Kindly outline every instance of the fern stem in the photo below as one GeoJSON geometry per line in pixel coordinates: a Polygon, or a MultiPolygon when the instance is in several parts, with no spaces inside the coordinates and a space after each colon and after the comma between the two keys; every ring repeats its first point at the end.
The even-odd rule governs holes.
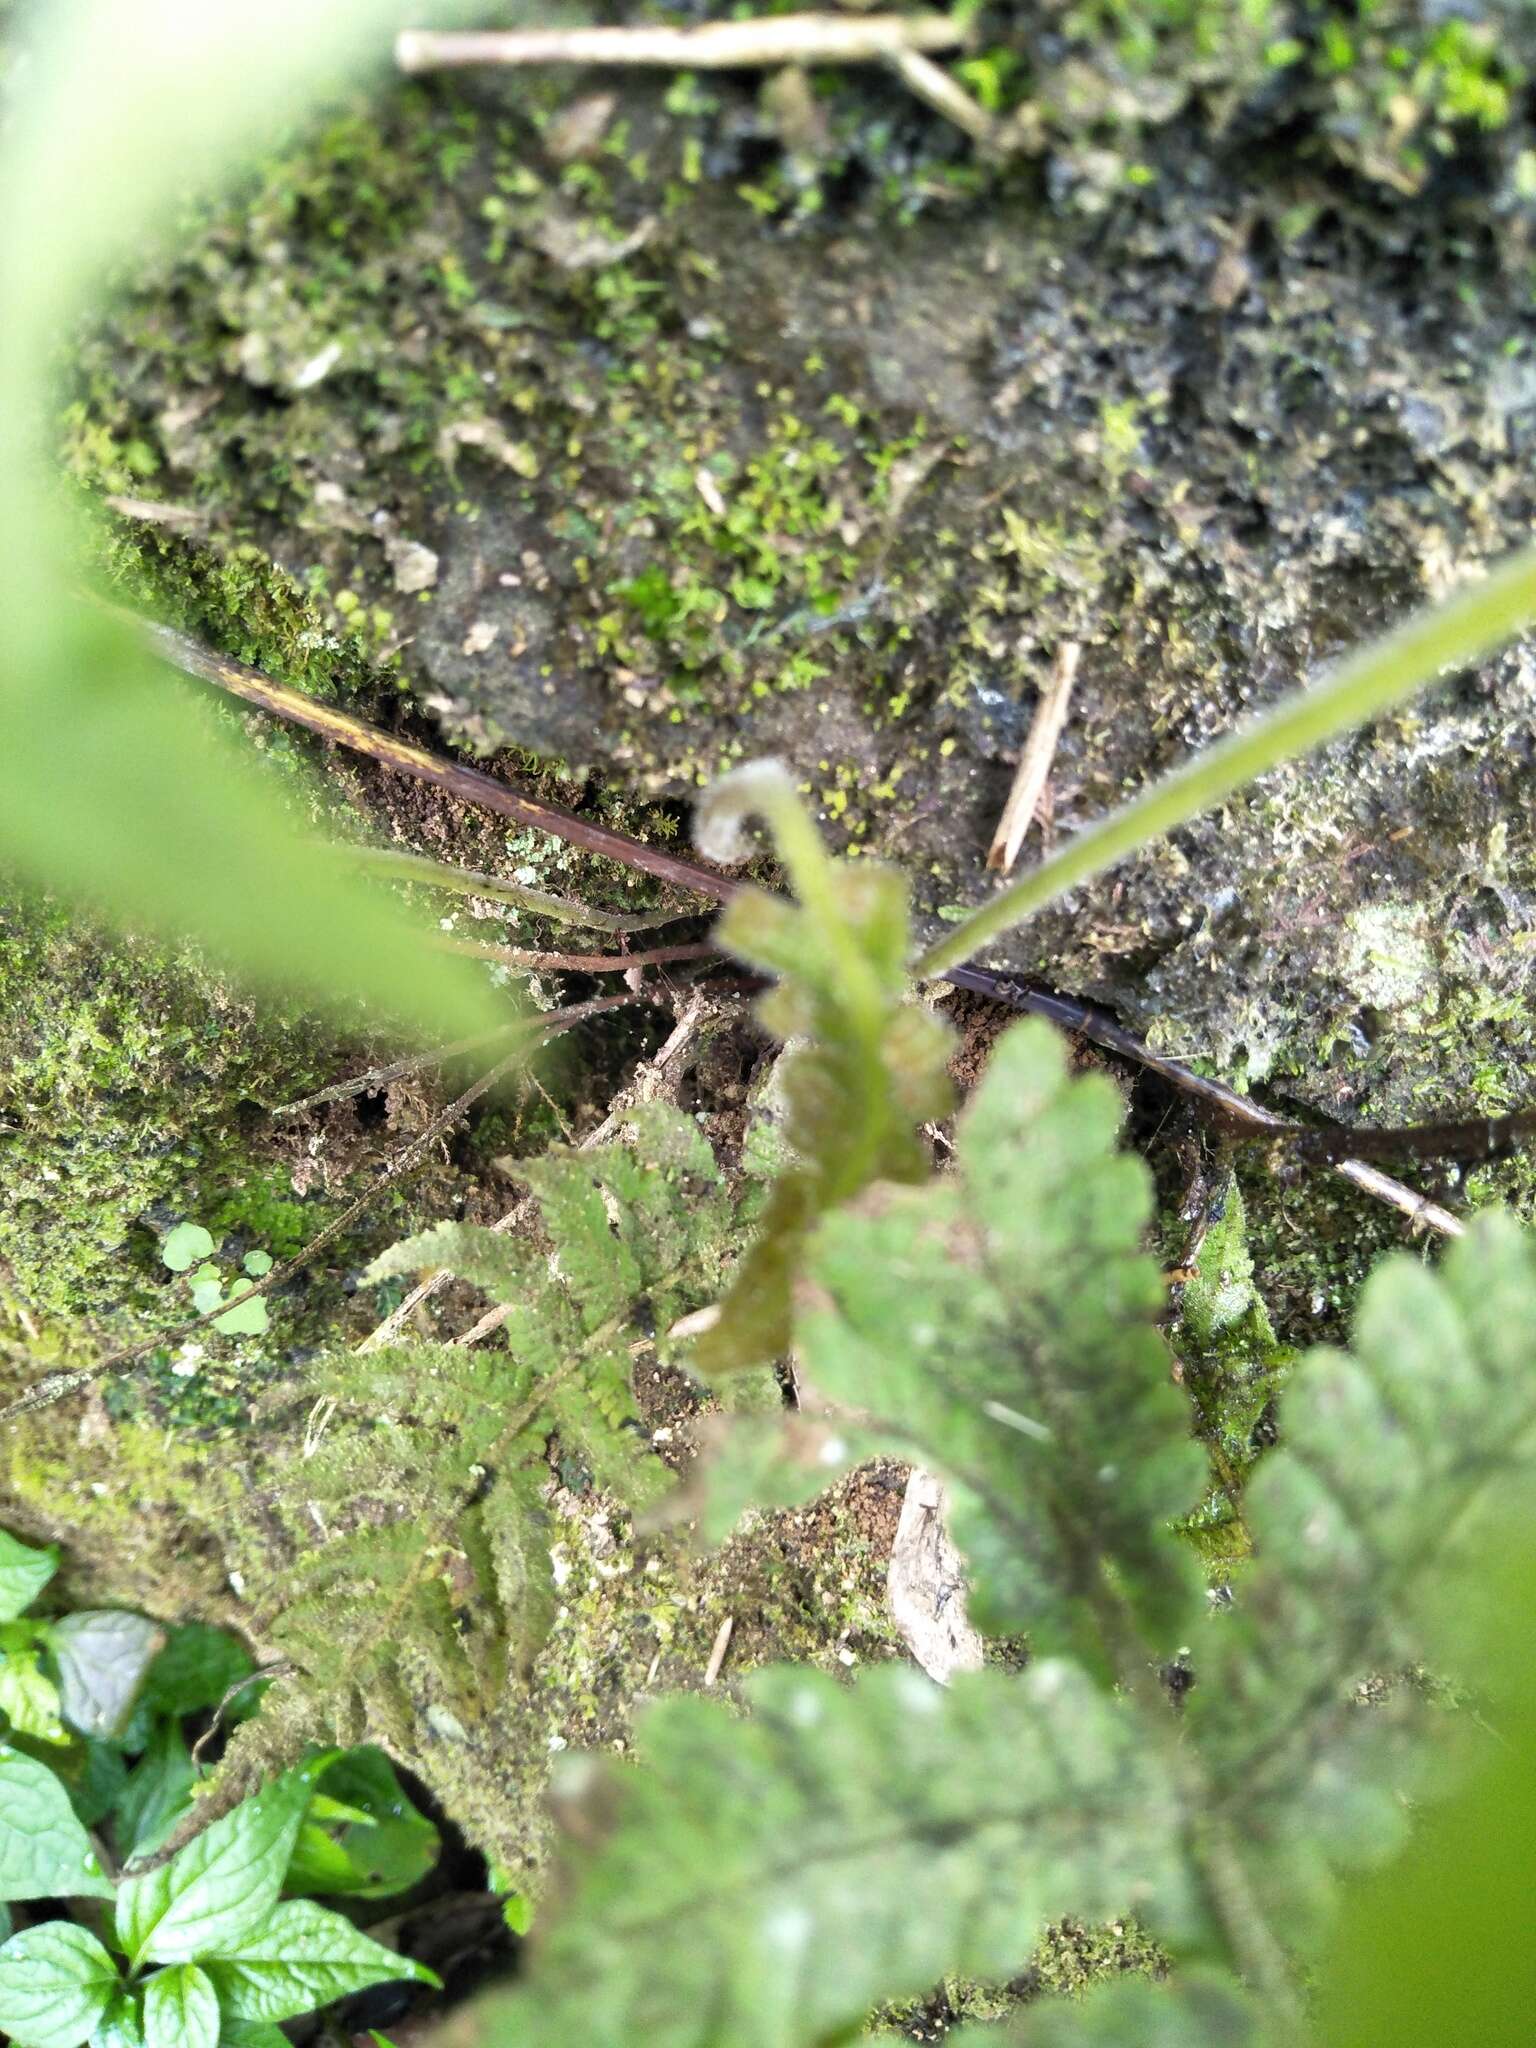
{"type": "MultiPolygon", "coordinates": [[[[1212,1914],[1224,1939],[1234,1970],[1263,2001],[1280,2040],[1301,2042],[1306,2035],[1305,2013],[1291,1962],[1269,1924],[1253,1892],[1241,1858],[1222,1822],[1201,1818],[1191,1830],[1188,1844],[1192,1863],[1200,1875],[1212,1914]]],[[[1211,1790],[1186,1754],[1180,1760],[1187,1807],[1197,1815],[1209,1816],[1213,1802],[1211,1790]]]]}
{"type": "Polygon", "coordinates": [[[913,970],[918,978],[934,978],[1052,902],[1286,761],[1378,716],[1444,673],[1468,664],[1514,637],[1536,614],[1536,553],[1536,546],[1519,552],[1478,582],[1410,618],[1403,626],[1344,658],[1316,684],[1293,692],[1270,711],[1186,762],[1142,795],[1087,830],[952,929],[921,956],[913,970]]]}

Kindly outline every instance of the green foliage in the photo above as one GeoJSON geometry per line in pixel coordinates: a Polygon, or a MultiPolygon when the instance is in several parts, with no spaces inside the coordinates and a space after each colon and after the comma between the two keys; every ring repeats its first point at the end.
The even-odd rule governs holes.
{"type": "Polygon", "coordinates": [[[79,1824],[55,1810],[65,1795],[44,1766],[0,1752],[0,1869],[6,1866],[5,1821],[31,1835],[33,1846],[6,1873],[15,1897],[84,1896],[113,1898],[109,1939],[122,1963],[84,1926],[45,1919],[12,1935],[0,1948],[0,2026],[18,2048],[129,2048],[217,2048],[249,2028],[302,2014],[345,1993],[399,1978],[437,1982],[426,1968],[381,1947],[339,1915],[308,1901],[279,1902],[285,1871],[328,1759],[289,1772],[215,1821],[160,1866],[112,1885],[102,1876],[79,1824]]]}
{"type": "MultiPolygon", "coordinates": [[[[1126,147],[1204,98],[1216,120],[1230,120],[1237,105],[1246,124],[1301,136],[1303,151],[1324,163],[1333,159],[1368,179],[1401,192],[1419,191],[1440,162],[1507,122],[1527,73],[1524,9],[1501,0],[1450,18],[1419,0],[1074,0],[1062,16],[1070,60],[1005,74],[1010,102],[1024,96],[1069,139],[1094,130],[1126,147]]],[[[1012,54],[987,50],[972,67],[1012,54]]]]}
{"type": "Polygon", "coordinates": [[[1211,1455],[1212,1479],[1208,1494],[1185,1525],[1210,1563],[1220,1566],[1243,1554],[1247,1546],[1239,1505],[1241,1487],[1259,1454],[1259,1431],[1272,1412],[1295,1360],[1295,1351],[1279,1343],[1254,1279],[1254,1260],[1248,1246],[1244,1203],[1235,1179],[1229,1176],[1212,1205],[1216,1209],[1196,1256],[1196,1269],[1185,1285],[1173,1339],[1201,1435],[1211,1455]]]}
{"type": "Polygon", "coordinates": [[[291,1898],[313,1894],[375,1898],[403,1892],[415,1885],[435,1864],[440,1846],[439,1830],[410,1802],[387,1757],[377,1748],[361,1747],[345,1753],[327,1768],[301,1828],[284,1879],[284,1896],[291,1898]]]}
{"type": "Polygon", "coordinates": [[[266,986],[302,986],[333,1007],[362,996],[417,1030],[451,1037],[494,1027],[499,1008],[475,970],[432,949],[424,931],[311,847],[228,733],[197,713],[124,622],[79,598],[78,538],[42,456],[57,338],[84,310],[103,273],[127,251],[137,253],[181,204],[188,179],[229,171],[272,124],[327,87],[335,66],[393,20],[382,0],[330,7],[320,29],[307,8],[240,1],[201,18],[190,41],[176,10],[125,11],[99,0],[80,8],[34,11],[28,25],[29,88],[0,152],[0,283],[9,313],[0,340],[0,475],[0,609],[8,620],[0,684],[0,858],[22,875],[134,925],[197,938],[219,959],[266,986]],[[78,123],[79,149],[57,148],[60,119],[78,123]]]}
{"type": "Polygon", "coordinates": [[[1380,2040],[1515,2043],[1528,2033],[1536,1966],[1528,1936],[1531,1844],[1536,1835],[1536,1648],[1525,1622],[1536,1594],[1529,1526],[1520,1522],[1499,1529],[1499,1551],[1490,1555],[1496,1610],[1516,1623],[1501,1630],[1479,1674],[1478,1706],[1499,1736],[1455,1797],[1426,1817],[1405,1858],[1353,1887],[1346,1896],[1328,1956],[1318,1973],[1314,2028],[1318,2048],[1373,2048],[1380,2040]]]}
{"type": "MultiPolygon", "coordinates": [[[[671,1699],[646,1718],[642,1768],[622,1787],[620,1826],[605,1849],[575,1866],[572,1910],[542,1944],[538,1995],[507,2012],[527,2048],[582,2039],[599,2048],[642,2040],[651,2048],[717,2048],[829,2039],[885,1994],[934,1981],[948,1968],[1001,1978],[1019,1967],[1048,1920],[1066,1911],[1101,1917],[1144,1888],[1178,1886],[1176,1819],[1169,1779],[1130,1718],[1067,1665],[1047,1660],[1017,1679],[998,1672],[969,1675],[944,1692],[910,1668],[876,1670],[848,1688],[814,1674],[778,1668],[748,1682],[751,1717],[744,1722],[699,1699],[671,1699]]],[[[559,1792],[562,1803],[586,1797],[588,1827],[599,1827],[616,1789],[585,1763],[559,1792]]]]}
{"type": "Polygon", "coordinates": [[[669,1488],[668,1474],[637,1421],[633,1380],[637,1318],[652,1332],[657,1359],[671,1357],[670,1325],[717,1293],[734,1212],[712,1154],[690,1117],[651,1105],[628,1118],[626,1141],[590,1151],[558,1149],[519,1166],[548,1234],[550,1249],[474,1226],[442,1225],[391,1249],[370,1268],[371,1279],[446,1266],[506,1307],[505,1348],[410,1344],[330,1360],[320,1386],[339,1409],[302,1471],[303,1500],[313,1508],[304,1554],[278,1573],[270,1590],[272,1639],[300,1670],[302,1696],[335,1715],[345,1703],[376,1689],[403,1659],[430,1680],[441,1703],[495,1695],[524,1669],[548,1630],[554,1609],[546,1503],[552,1435],[569,1485],[598,1487],[635,1510],[654,1504],[669,1488]]]}
{"type": "Polygon", "coordinates": [[[111,1889],[83,1827],[75,1817],[62,1783],[44,1764],[8,1746],[0,1748],[0,1902],[54,1895],[109,1896],[111,1889]]]}
{"type": "Polygon", "coordinates": [[[71,1741],[63,1722],[86,1738],[116,1737],[125,1725],[163,1638],[156,1626],[139,1615],[114,1610],[80,1611],[56,1621],[23,1615],[22,1611],[50,1581],[58,1563],[54,1549],[35,1550],[0,1530],[0,1725],[17,1735],[59,1745],[71,1741]]]}
{"type": "Polygon", "coordinates": [[[700,844],[716,858],[740,858],[739,823],[753,812],[767,817],[799,898],[798,905],[746,888],[730,904],[717,925],[719,942],[749,963],[774,975],[778,984],[757,1006],[762,1021],[780,1039],[797,1041],[778,1079],[787,1110],[783,1134],[795,1160],[777,1179],[757,1233],[715,1327],[698,1346],[698,1364],[704,1373],[769,1359],[786,1348],[789,1331],[789,1286],[801,1245],[817,1216],[877,1180],[912,1181],[922,1177],[927,1163],[914,1127],[948,1107],[947,1036],[943,1025],[911,1001],[906,970],[907,889],[898,873],[870,864],[855,866],[830,862],[789,779],[776,764],[758,762],[736,771],[709,791],[697,822],[700,844]]]}
{"type": "Polygon", "coordinates": [[[1489,1218],[1451,1252],[1439,1280],[1408,1259],[1388,1262],[1366,1289],[1354,1353],[1312,1352],[1285,1391],[1285,1443],[1263,1461],[1244,1501],[1257,1548],[1232,1614],[1204,1612],[1175,1522],[1199,1483],[1199,1457],[1151,1320],[1158,1290],[1136,1242],[1147,1207],[1144,1169],[1113,1154],[1115,1103],[1101,1080],[1068,1080],[1057,1040],[1028,1022],[1008,1034],[960,1125],[956,1172],[923,1188],[883,1188],[824,1219],[810,1238],[795,1337],[807,1379],[849,1417],[847,1455],[877,1444],[949,1477],[984,1620],[1030,1628],[1047,1657],[1024,1672],[958,1677],[945,1693],[911,1672],[880,1673],[839,1692],[785,1670],[753,1679],[746,1722],[702,1700],[664,1704],[644,1724],[644,1766],[617,1783],[584,1765],[571,1911],[545,1937],[532,1987],[506,2011],[525,2039],[633,2040],[772,2048],[829,2041],[880,1998],[912,1994],[950,1968],[1004,1979],[1020,1972],[1043,1922],[1119,1899],[1184,1966],[1229,1973],[1171,1991],[1130,1988],[1025,2040],[1113,2039],[1128,2014],[1154,2039],[1256,2040],[1235,1980],[1250,1982],[1274,2040],[1294,2039],[1301,2012],[1290,1956],[1315,1952],[1342,1868],[1379,1858],[1400,1842],[1404,1794],[1430,1784],[1426,1689],[1403,1682],[1367,1711],[1356,1690],[1372,1674],[1455,1657],[1485,1623],[1478,1576],[1494,1518],[1530,1501],[1536,1469],[1536,1250],[1514,1226],[1489,1218]],[[1195,1682],[1181,1707],[1156,1676],[1177,1654],[1195,1682]]]}

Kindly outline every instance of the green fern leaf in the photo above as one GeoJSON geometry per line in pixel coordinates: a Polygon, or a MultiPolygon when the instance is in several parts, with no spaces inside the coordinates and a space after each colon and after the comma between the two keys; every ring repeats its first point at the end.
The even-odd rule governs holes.
{"type": "Polygon", "coordinates": [[[1407,1257],[1388,1260],[1367,1282],[1350,1353],[1322,1349],[1307,1356],[1288,1390],[1282,1414],[1283,1447],[1263,1460],[1244,1502],[1260,1561],[1240,1585],[1237,1606],[1203,1650],[1190,1713],[1212,1771],[1252,1851],[1255,1879],[1283,1921],[1303,1926],[1326,1896],[1326,1865],[1374,1858],[1403,1837],[1403,1794],[1422,1772],[1424,1697],[1411,1683],[1364,1711],[1355,1690],[1366,1676],[1401,1672],[1428,1658],[1445,1671],[1489,1618],[1482,1588],[1491,1538],[1536,1509],[1536,1251],[1529,1236],[1504,1218],[1484,1217],[1448,1254],[1438,1278],[1407,1257]]]}
{"type": "MultiPolygon", "coordinates": [[[[888,1451],[943,1472],[952,1486],[954,1532],[974,1571],[976,1620],[991,1628],[1026,1628],[1043,1651],[1070,1650],[1101,1670],[1130,1678],[1129,1664],[1178,1649],[1204,1609],[1193,1560],[1167,1539],[1167,1524],[1198,1497],[1202,1462],[1153,1321],[1162,1280],[1140,1244],[1151,1201],[1144,1168],[1116,1150],[1121,1104],[1102,1078],[1069,1079],[1059,1037],[1032,1020],[1008,1032],[959,1126],[957,1171],[920,1189],[883,1187],[825,1220],[808,1248],[809,1306],[796,1325],[801,1363],[815,1390],[860,1417],[847,1433],[851,1456],[888,1451]],[[1119,1647],[1105,1640],[1129,1626],[1131,1639],[1119,1647]]],[[[759,1434],[751,1448],[776,1504],[816,1479],[791,1447],[773,1468],[759,1434]]]]}
{"type": "Polygon", "coordinates": [[[547,1233],[547,1247],[471,1225],[441,1225],[390,1249],[371,1269],[374,1278],[446,1265],[508,1307],[504,1349],[415,1344],[329,1360],[318,1389],[335,1407],[328,1426],[294,1475],[303,1542],[274,1575],[263,1633],[292,1663],[333,1726],[346,1701],[366,1697],[411,1669],[411,1691],[452,1714],[480,1713],[533,1659],[556,1611],[550,1561],[550,1440],[557,1441],[561,1464],[635,1511],[659,1501],[671,1482],[638,1419],[633,1382],[635,1355],[669,1356],[669,1326],[711,1294],[731,1216],[729,1196],[709,1148],[689,1117],[652,1105],[633,1117],[624,1142],[597,1150],[556,1150],[523,1169],[547,1233]]]}
{"type": "Polygon", "coordinates": [[[794,904],[747,887],[731,901],[715,929],[721,945],[778,980],[757,1008],[766,1027],[794,1047],[781,1062],[777,1082],[785,1107],[783,1133],[794,1161],[777,1179],[715,1328],[701,1337],[696,1356],[706,1376],[773,1358],[789,1347],[791,1286],[806,1235],[821,1214],[877,1180],[919,1181],[929,1169],[917,1126],[948,1110],[948,1027],[912,1002],[906,963],[909,922],[908,884],[895,870],[830,861],[788,777],[773,764],[756,762],[714,784],[701,810],[700,843],[731,858],[730,834],[719,838],[718,823],[759,809],[770,821],[801,900],[794,904]]]}
{"type": "Polygon", "coordinates": [[[846,1687],[807,1671],[773,1668],[747,1682],[753,1713],[746,1722],[697,1697],[664,1701],[641,1724],[643,1769],[613,1777],[595,1763],[576,1767],[588,1835],[619,1802],[617,1829],[571,1873],[574,1909],[543,1941],[530,1990],[507,2004],[489,2034],[533,2047],[774,2048],[832,2038],[882,1998],[920,1990],[949,1970],[1002,1979],[1023,1969],[1045,1925],[1066,1912],[1097,1918],[1153,1893],[1169,1900],[1181,1886],[1174,1793],[1129,1715],[1066,1665],[1045,1662],[1022,1676],[979,1672],[943,1691],[912,1670],[891,1666],[846,1687]]]}

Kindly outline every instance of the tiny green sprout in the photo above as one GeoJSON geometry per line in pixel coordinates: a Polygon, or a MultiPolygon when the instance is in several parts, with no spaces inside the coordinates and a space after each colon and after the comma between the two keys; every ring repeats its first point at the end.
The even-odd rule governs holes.
{"type": "MultiPolygon", "coordinates": [[[[213,1237],[202,1225],[183,1221],[169,1233],[161,1245],[161,1259],[173,1272],[186,1273],[194,1308],[199,1315],[211,1315],[226,1301],[225,1274],[209,1256],[215,1249],[213,1237]]],[[[258,1294],[231,1307],[214,1321],[214,1329],[224,1335],[263,1335],[270,1326],[266,1299],[258,1294]]],[[[271,1272],[274,1262],[270,1253],[258,1249],[246,1253],[242,1262],[244,1276],[257,1281],[271,1272]]],[[[242,1291],[244,1280],[236,1280],[235,1295],[242,1291]]]]}

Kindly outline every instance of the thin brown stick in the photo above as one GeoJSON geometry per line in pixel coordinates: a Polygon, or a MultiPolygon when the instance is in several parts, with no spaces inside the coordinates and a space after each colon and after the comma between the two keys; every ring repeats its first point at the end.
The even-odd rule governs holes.
{"type": "Polygon", "coordinates": [[[1008,797],[987,856],[987,868],[1008,873],[1013,867],[1035,814],[1052,765],[1069,706],[1082,652],[1080,642],[1064,641],[1058,646],[1049,680],[1041,694],[1008,797]]]}
{"type": "Polygon", "coordinates": [[[727,1615],[719,1626],[714,1639],[702,1682],[705,1689],[711,1689],[718,1680],[734,1630],[734,1615],[727,1615]]]}
{"type": "Polygon", "coordinates": [[[518,1018],[491,1033],[472,1036],[422,1054],[407,1057],[385,1066],[373,1068],[293,1101],[275,1106],[268,1112],[275,1117],[293,1116],[309,1109],[386,1087],[394,1081],[445,1063],[461,1054],[478,1049],[526,1026],[527,1020],[518,1018]]]}
{"type": "Polygon", "coordinates": [[[152,624],[142,626],[156,649],[175,666],[230,693],[391,768],[489,810],[719,903],[728,900],[738,886],[731,877],[688,857],[673,854],[519,792],[479,770],[435,755],[277,682],[245,664],[218,655],[171,628],[152,624]]]}
{"type": "Polygon", "coordinates": [[[890,68],[917,98],[972,138],[982,149],[991,150],[997,145],[998,124],[994,116],[960,86],[950,73],[918,50],[906,48],[887,59],[890,68]]]}
{"type": "MultiPolygon", "coordinates": [[[[1029,1013],[1045,1016],[1070,1034],[1083,1036],[1107,1050],[1138,1063],[1200,1103],[1229,1128],[1253,1137],[1287,1140],[1306,1133],[1310,1127],[1291,1123],[1225,1084],[1152,1050],[1113,1018],[1078,999],[1032,988],[996,971],[968,966],[949,970],[942,979],[950,984],[1029,1013]]],[[[1465,1225],[1452,1213],[1361,1160],[1330,1161],[1331,1169],[1364,1191],[1404,1213],[1413,1223],[1457,1238],[1465,1234],[1465,1225]]]]}
{"type": "Polygon", "coordinates": [[[633,968],[720,957],[718,947],[708,942],[696,942],[629,953],[571,954],[514,948],[476,940],[446,938],[435,941],[447,950],[503,964],[524,971],[577,972],[593,974],[625,972],[633,968]]]}
{"type": "Polygon", "coordinates": [[[573,64],[704,69],[751,68],[878,61],[905,51],[938,51],[958,47],[964,35],[950,16],[933,13],[855,15],[800,13],[754,20],[714,21],[680,27],[642,25],[496,32],[405,31],[396,39],[396,64],[407,73],[471,66],[573,64]]]}

